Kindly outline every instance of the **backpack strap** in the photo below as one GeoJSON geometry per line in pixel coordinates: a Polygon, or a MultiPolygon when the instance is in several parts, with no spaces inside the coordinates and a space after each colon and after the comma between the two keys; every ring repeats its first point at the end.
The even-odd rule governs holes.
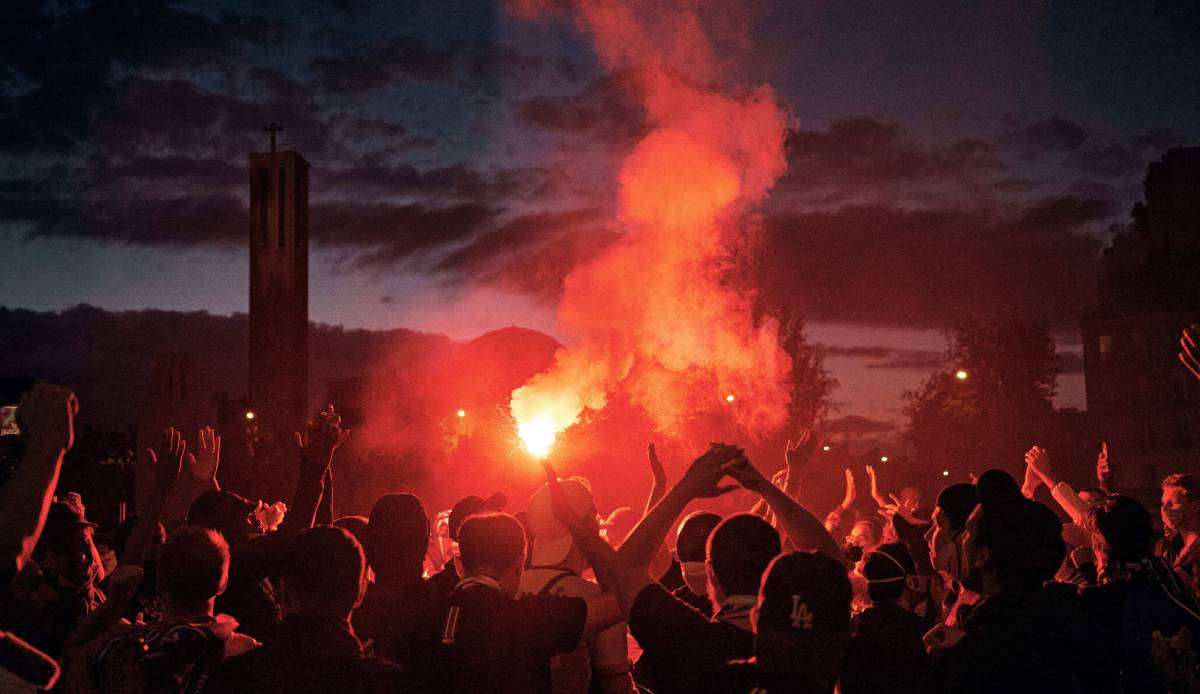
{"type": "Polygon", "coordinates": [[[538,592],[539,595],[550,594],[550,590],[562,580],[565,578],[576,575],[572,572],[564,570],[550,579],[538,592]]]}

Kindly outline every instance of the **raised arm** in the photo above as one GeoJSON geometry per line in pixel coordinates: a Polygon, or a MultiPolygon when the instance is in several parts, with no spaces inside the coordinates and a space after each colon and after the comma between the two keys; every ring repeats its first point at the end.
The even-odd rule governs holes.
{"type": "Polygon", "coordinates": [[[878,487],[877,476],[873,466],[869,464],[865,466],[869,481],[869,488],[871,497],[881,509],[888,507],[888,502],[879,491],[878,487]]]}
{"type": "Polygon", "coordinates": [[[767,501],[787,536],[798,549],[814,550],[842,562],[842,551],[833,538],[820,521],[792,498],[772,484],[743,456],[742,456],[724,466],[723,471],[733,477],[745,488],[759,494],[767,501]]]}
{"type": "Polygon", "coordinates": [[[678,517],[690,501],[696,498],[717,496],[737,488],[737,484],[720,487],[716,484],[724,474],[720,469],[723,464],[742,454],[742,449],[731,446],[714,445],[692,463],[683,476],[637,525],[618,550],[622,562],[628,566],[644,570],[650,563],[658,546],[662,543],[678,517]]]}
{"type": "Polygon", "coordinates": [[[1200,328],[1196,323],[1182,331],[1180,342],[1181,350],[1178,355],[1180,360],[1187,369],[1195,378],[1200,379],[1200,339],[1198,335],[1200,328]]]}
{"type": "Polygon", "coordinates": [[[1067,513],[1075,523],[1086,527],[1086,518],[1088,506],[1065,481],[1058,480],[1051,465],[1048,453],[1039,446],[1034,446],[1026,454],[1026,462],[1042,480],[1050,490],[1053,497],[1067,513]]]}
{"type": "Polygon", "coordinates": [[[303,432],[296,432],[295,437],[299,462],[299,473],[292,501],[288,506],[288,511],[277,533],[279,537],[288,537],[312,526],[325,489],[325,480],[337,448],[349,438],[351,430],[341,428],[341,418],[330,404],[319,416],[317,421],[307,423],[303,432]]]}
{"type": "Polygon", "coordinates": [[[195,464],[194,456],[188,454],[186,441],[178,430],[168,428],[162,432],[158,449],[147,449],[142,463],[135,472],[140,479],[138,488],[147,492],[147,497],[139,505],[139,513],[119,560],[120,567],[141,566],[157,535],[163,512],[185,466],[191,467],[195,464]]]}
{"type": "Polygon", "coordinates": [[[799,499],[802,473],[810,461],[819,444],[818,438],[811,429],[803,429],[795,442],[788,441],[785,447],[785,457],[786,471],[785,484],[782,488],[792,499],[799,499]]]}
{"type": "Polygon", "coordinates": [[[16,415],[18,424],[27,441],[22,458],[0,490],[0,551],[4,552],[1,574],[6,580],[21,570],[30,557],[41,534],[61,469],[63,458],[73,444],[73,422],[78,410],[78,402],[71,390],[44,383],[36,383],[19,401],[16,415]]]}
{"type": "Polygon", "coordinates": [[[1096,471],[1097,481],[1101,490],[1108,494],[1113,494],[1117,493],[1114,477],[1106,441],[1104,441],[1098,454],[1096,471]]]}

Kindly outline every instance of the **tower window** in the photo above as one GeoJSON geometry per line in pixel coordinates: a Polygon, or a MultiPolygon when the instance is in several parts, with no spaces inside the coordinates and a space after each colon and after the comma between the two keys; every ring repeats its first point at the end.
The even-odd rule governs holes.
{"type": "Polygon", "coordinates": [[[259,215],[259,238],[260,244],[265,245],[267,241],[267,235],[268,213],[267,207],[268,195],[270,188],[269,173],[266,167],[258,167],[259,215]]]}
{"type": "Polygon", "coordinates": [[[1100,335],[1098,338],[1098,350],[1102,361],[1107,361],[1112,358],[1113,346],[1113,339],[1112,335],[1100,335]]]}
{"type": "Polygon", "coordinates": [[[279,172],[278,207],[278,244],[281,249],[285,244],[285,230],[286,178],[286,169],[281,165],[279,172]]]}

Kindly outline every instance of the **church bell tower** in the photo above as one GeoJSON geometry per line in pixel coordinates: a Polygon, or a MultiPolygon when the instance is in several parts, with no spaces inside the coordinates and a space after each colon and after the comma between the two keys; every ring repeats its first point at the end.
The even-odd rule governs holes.
{"type": "Polygon", "coordinates": [[[275,151],[275,137],[280,127],[273,124],[265,128],[271,139],[270,152],[249,153],[250,211],[249,235],[250,265],[248,409],[246,417],[253,420],[260,435],[289,444],[292,431],[300,430],[307,418],[308,380],[308,248],[309,229],[308,208],[308,163],[297,151],[275,151]]]}

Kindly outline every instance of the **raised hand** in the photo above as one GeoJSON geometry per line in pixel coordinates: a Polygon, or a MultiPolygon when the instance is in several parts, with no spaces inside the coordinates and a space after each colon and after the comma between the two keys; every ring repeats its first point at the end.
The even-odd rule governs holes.
{"type": "Polygon", "coordinates": [[[811,429],[803,429],[795,441],[788,440],[785,446],[785,463],[789,469],[798,469],[804,467],[810,460],[818,445],[818,440],[811,429]]]}
{"type": "Polygon", "coordinates": [[[686,489],[692,498],[707,498],[716,497],[738,488],[738,485],[717,486],[717,482],[724,476],[723,465],[744,454],[743,448],[721,444],[712,444],[709,449],[695,460],[684,474],[679,483],[686,489]]]}
{"type": "Polygon", "coordinates": [[[319,416],[317,420],[308,422],[303,432],[295,432],[295,439],[300,455],[302,469],[322,477],[331,462],[335,450],[350,437],[350,430],[341,428],[341,419],[331,403],[319,416]]]}
{"type": "Polygon", "coordinates": [[[186,441],[180,432],[173,428],[163,430],[158,449],[147,449],[143,465],[140,471],[151,476],[153,480],[153,489],[156,496],[164,497],[179,477],[181,469],[186,462],[189,467],[194,464],[194,459],[189,459],[186,441]]]}
{"type": "Polygon", "coordinates": [[[1025,469],[1025,473],[1023,483],[1021,489],[1023,496],[1032,500],[1036,494],[1036,490],[1041,481],[1040,477],[1031,465],[1027,464],[1025,469]]]}
{"type": "Polygon", "coordinates": [[[551,510],[556,520],[569,529],[580,526],[586,519],[586,515],[582,517],[577,517],[562,487],[557,474],[549,461],[543,460],[542,465],[546,478],[551,501],[551,510]]]}
{"type": "Polygon", "coordinates": [[[660,483],[665,484],[666,480],[666,475],[665,470],[660,460],[657,455],[656,448],[653,443],[647,443],[647,457],[653,479],[656,484],[660,483]]]}
{"type": "Polygon", "coordinates": [[[1042,447],[1034,445],[1025,455],[1025,460],[1027,464],[1042,480],[1046,484],[1048,488],[1053,489],[1056,484],[1048,453],[1042,447]]]}
{"type": "Polygon", "coordinates": [[[872,498],[877,499],[877,500],[882,498],[879,492],[876,473],[872,465],[867,464],[865,468],[869,481],[869,488],[872,498]]]}
{"type": "Polygon", "coordinates": [[[1109,485],[1111,484],[1113,471],[1111,467],[1107,445],[1106,441],[1103,442],[1097,458],[1096,474],[1100,487],[1107,490],[1109,485]]]}
{"type": "Polygon", "coordinates": [[[722,466],[722,472],[736,480],[741,486],[748,490],[760,493],[767,487],[774,486],[743,454],[722,466]]]}
{"type": "Polygon", "coordinates": [[[848,468],[844,470],[846,485],[845,497],[840,505],[842,509],[848,509],[853,505],[856,499],[856,490],[855,479],[852,471],[848,468]]]}
{"type": "Polygon", "coordinates": [[[1178,355],[1180,360],[1195,378],[1200,379],[1200,340],[1198,336],[1200,332],[1200,325],[1194,324],[1182,331],[1180,342],[1181,350],[1178,355]]]}
{"type": "Polygon", "coordinates": [[[199,446],[194,457],[189,459],[187,469],[190,477],[195,483],[210,484],[217,488],[217,475],[220,459],[221,438],[212,427],[206,427],[198,431],[198,440],[199,446]]]}
{"type": "Polygon", "coordinates": [[[28,448],[47,451],[61,450],[65,452],[73,446],[74,438],[74,419],[78,412],[78,401],[73,392],[66,388],[37,381],[33,387],[19,399],[16,417],[17,423],[23,433],[28,448]]]}

